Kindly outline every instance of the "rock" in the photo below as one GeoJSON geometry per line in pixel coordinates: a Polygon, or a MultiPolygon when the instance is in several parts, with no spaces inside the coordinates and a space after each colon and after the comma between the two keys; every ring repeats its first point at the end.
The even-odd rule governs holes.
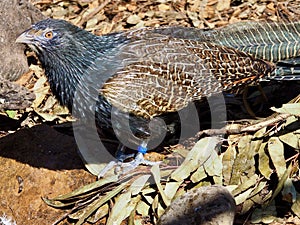
{"type": "Polygon", "coordinates": [[[192,189],[194,190],[189,191],[173,201],[159,220],[157,224],[160,225],[221,225],[229,225],[233,224],[235,212],[235,207],[236,207],[234,199],[228,190],[224,187],[216,185],[192,189]]]}
{"type": "MultiPolygon", "coordinates": [[[[53,208],[47,205],[40,197],[54,198],[58,195],[68,193],[78,188],[95,181],[96,177],[91,175],[85,170],[82,162],[77,153],[76,143],[73,137],[61,133],[46,125],[37,125],[33,127],[21,129],[0,139],[0,161],[1,167],[0,178],[1,182],[0,191],[0,216],[4,215],[15,220],[18,225],[25,224],[52,224],[59,218],[64,215],[66,211],[53,208]]],[[[66,222],[62,224],[74,224],[66,222]]]]}
{"type": "Polygon", "coordinates": [[[27,59],[24,53],[25,46],[20,44],[15,44],[16,37],[23,31],[28,28],[33,23],[43,19],[44,17],[41,12],[37,9],[30,3],[26,0],[0,0],[0,8],[6,10],[0,10],[0,47],[1,51],[0,60],[0,77],[13,81],[19,78],[19,76],[28,71],[28,66],[27,59]]]}
{"type": "Polygon", "coordinates": [[[35,94],[30,91],[26,88],[10,81],[2,78],[0,76],[0,111],[5,109],[9,109],[14,110],[24,109],[31,106],[32,103],[35,98],[35,94]]]}

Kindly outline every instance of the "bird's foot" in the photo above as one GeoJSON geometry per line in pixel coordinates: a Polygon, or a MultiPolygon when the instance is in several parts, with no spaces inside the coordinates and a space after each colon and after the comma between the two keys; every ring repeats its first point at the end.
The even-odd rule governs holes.
{"type": "MultiPolygon", "coordinates": [[[[139,151],[134,159],[134,160],[125,163],[119,159],[120,160],[115,160],[110,162],[102,169],[98,175],[98,179],[104,177],[105,174],[112,169],[115,168],[115,173],[120,175],[128,172],[134,169],[140,165],[145,165],[152,166],[156,164],[160,164],[161,162],[162,161],[156,162],[154,162],[144,159],[143,153],[140,152],[139,151]]],[[[122,159],[125,159],[132,157],[132,155],[128,156],[130,155],[122,155],[122,157],[127,157],[122,159]]]]}
{"type": "Polygon", "coordinates": [[[116,168],[116,170],[118,169],[120,170],[115,172],[119,173],[120,172],[121,174],[126,173],[134,169],[140,165],[144,165],[151,166],[162,163],[160,162],[161,161],[157,162],[150,161],[145,159],[143,153],[139,152],[138,152],[134,160],[130,161],[131,162],[121,163],[120,162],[119,167],[116,168]]]}

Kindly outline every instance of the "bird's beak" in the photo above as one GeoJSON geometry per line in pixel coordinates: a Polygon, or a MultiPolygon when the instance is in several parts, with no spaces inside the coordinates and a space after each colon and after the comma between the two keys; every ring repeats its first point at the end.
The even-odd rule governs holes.
{"type": "Polygon", "coordinates": [[[34,42],[35,38],[36,34],[35,36],[36,31],[31,28],[25,31],[16,39],[16,43],[20,43],[31,44],[34,42]]]}

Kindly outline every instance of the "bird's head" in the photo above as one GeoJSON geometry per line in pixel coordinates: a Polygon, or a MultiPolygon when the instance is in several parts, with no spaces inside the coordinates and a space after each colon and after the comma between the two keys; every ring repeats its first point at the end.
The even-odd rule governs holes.
{"type": "Polygon", "coordinates": [[[70,47],[74,48],[73,43],[80,43],[80,37],[81,33],[86,33],[82,36],[93,35],[63,20],[57,20],[48,18],[50,19],[43,20],[33,25],[27,30],[22,33],[16,40],[17,43],[23,43],[29,45],[36,53],[41,54],[47,52],[53,52],[58,51],[62,52],[70,47]]]}
{"type": "Polygon", "coordinates": [[[41,62],[53,92],[64,105],[70,105],[71,100],[73,93],[80,78],[84,73],[100,54],[99,47],[98,37],[89,32],[82,29],[64,20],[46,19],[32,25],[29,29],[25,31],[17,38],[16,42],[26,44],[36,52],[38,57],[41,62]]]}

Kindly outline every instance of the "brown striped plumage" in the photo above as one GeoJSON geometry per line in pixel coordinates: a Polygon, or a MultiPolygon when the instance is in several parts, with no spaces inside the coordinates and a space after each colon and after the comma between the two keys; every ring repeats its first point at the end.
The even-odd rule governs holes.
{"type": "MultiPolygon", "coordinates": [[[[113,76],[106,81],[101,91],[111,104],[124,111],[147,118],[151,118],[165,113],[178,111],[185,107],[189,103],[225,90],[234,91],[238,88],[256,82],[258,79],[271,73],[275,66],[271,63],[254,58],[247,54],[231,48],[220,46],[206,42],[201,42],[189,40],[179,39],[153,34],[148,34],[150,37],[145,34],[142,39],[130,46],[130,50],[124,49],[127,52],[132,51],[142,60],[130,64],[120,70],[113,76]]],[[[131,33],[127,36],[131,37],[131,33]]]]}

